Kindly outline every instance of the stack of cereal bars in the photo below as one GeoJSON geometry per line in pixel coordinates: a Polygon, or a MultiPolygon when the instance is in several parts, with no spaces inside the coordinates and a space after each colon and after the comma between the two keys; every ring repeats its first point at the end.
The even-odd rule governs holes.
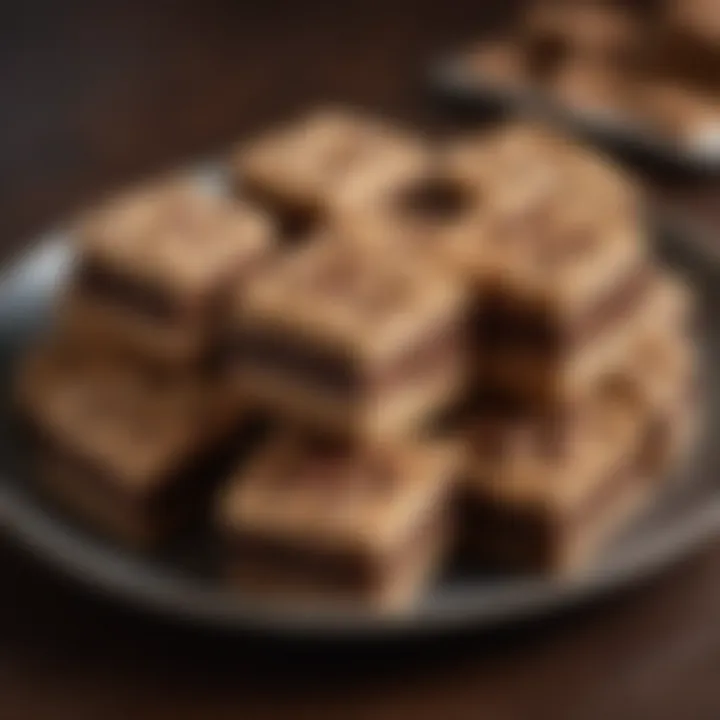
{"type": "Polygon", "coordinates": [[[144,546],[166,540],[193,516],[208,511],[228,577],[246,593],[367,605],[382,610],[403,608],[418,598],[449,554],[461,547],[482,567],[561,574],[584,564],[653,494],[691,437],[693,368],[688,291],[649,256],[636,187],[600,158],[542,129],[518,124],[482,136],[432,143],[377,120],[333,109],[311,114],[240,147],[231,158],[232,193],[213,194],[180,177],[151,184],[91,211],[78,227],[78,261],[53,334],[21,367],[18,399],[39,440],[39,480],[59,501],[116,538],[144,546]],[[257,416],[265,419],[265,431],[249,436],[257,416]]]}

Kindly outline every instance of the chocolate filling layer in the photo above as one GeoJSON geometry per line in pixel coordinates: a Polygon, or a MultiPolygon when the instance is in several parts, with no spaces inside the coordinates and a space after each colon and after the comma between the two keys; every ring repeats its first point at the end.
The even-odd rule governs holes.
{"type": "Polygon", "coordinates": [[[624,279],[611,288],[604,297],[600,298],[570,326],[564,327],[542,306],[521,308],[513,305],[511,300],[497,293],[489,297],[478,322],[481,341],[493,345],[517,346],[519,352],[523,349],[552,354],[578,347],[634,309],[647,292],[653,280],[653,272],[644,266],[634,270],[624,279]]]}
{"type": "Polygon", "coordinates": [[[167,324],[178,321],[181,309],[178,304],[166,291],[148,284],[136,278],[129,277],[103,267],[91,261],[86,261],[80,266],[77,277],[77,284],[82,291],[105,302],[111,303],[119,307],[124,307],[153,320],[167,324]]]}
{"type": "Polygon", "coordinates": [[[274,330],[245,330],[234,337],[232,354],[234,361],[242,366],[257,367],[291,377],[337,395],[355,397],[361,393],[363,381],[358,368],[352,357],[343,354],[338,350],[315,346],[310,343],[274,330]]]}
{"type": "Polygon", "coordinates": [[[461,352],[462,334],[459,327],[446,325],[441,330],[435,329],[431,334],[404,350],[371,376],[365,376],[359,364],[353,357],[338,350],[325,347],[314,346],[308,342],[271,330],[247,330],[235,336],[233,355],[234,361],[244,366],[259,367],[284,375],[288,375],[323,391],[351,399],[364,394],[383,390],[456,365],[461,352]]]}

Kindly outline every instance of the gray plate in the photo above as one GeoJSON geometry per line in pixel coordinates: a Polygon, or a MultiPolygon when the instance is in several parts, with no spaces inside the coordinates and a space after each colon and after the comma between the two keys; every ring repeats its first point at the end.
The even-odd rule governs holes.
{"type": "MultiPolygon", "coordinates": [[[[366,614],[317,612],[259,604],[224,589],[215,572],[216,553],[207,531],[200,530],[163,554],[136,554],[108,542],[77,525],[37,497],[23,467],[28,450],[12,438],[12,418],[8,401],[10,370],[25,345],[48,324],[57,286],[67,272],[69,257],[67,238],[60,233],[43,241],[33,251],[7,270],[0,282],[0,373],[2,392],[0,414],[0,523],[12,538],[57,569],[88,586],[135,607],[201,626],[231,631],[250,631],[270,636],[301,639],[383,639],[444,634],[453,631],[485,628],[566,608],[649,576],[683,555],[715,533],[720,524],[720,450],[702,439],[690,465],[682,470],[683,482],[658,501],[655,507],[605,553],[584,575],[563,582],[532,577],[487,576],[477,571],[451,570],[412,613],[400,618],[377,617],[366,614]]],[[[697,291],[700,306],[699,329],[705,358],[711,368],[720,362],[720,329],[714,320],[720,294],[718,262],[696,243],[668,230],[656,233],[658,252],[689,279],[697,291]]],[[[708,376],[704,385],[708,428],[714,432],[720,409],[717,378],[708,376]]]]}
{"type": "Polygon", "coordinates": [[[431,92],[443,105],[467,119],[484,117],[488,114],[519,115],[543,119],[583,138],[618,154],[629,161],[658,170],[690,176],[715,176],[720,173],[720,146],[708,149],[685,147],[656,134],[639,124],[570,109],[555,101],[545,92],[528,88],[516,89],[470,73],[464,66],[462,56],[442,61],[430,68],[429,83],[431,92]]]}

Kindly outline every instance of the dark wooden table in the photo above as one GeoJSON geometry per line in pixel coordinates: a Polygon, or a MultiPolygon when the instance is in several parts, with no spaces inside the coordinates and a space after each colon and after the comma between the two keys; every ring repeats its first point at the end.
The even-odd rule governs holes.
{"type": "MultiPolygon", "coordinates": [[[[369,662],[346,657],[339,662],[288,655],[289,651],[192,634],[136,616],[67,586],[36,562],[0,544],[0,717],[4,720],[59,720],[275,718],[486,718],[710,720],[720,716],[720,543],[714,543],[647,585],[566,617],[492,636],[467,638],[449,647],[417,648],[407,655],[369,662]]],[[[0,9],[0,235],[5,256],[22,246],[38,230],[90,197],[166,164],[215,150],[270,121],[317,100],[344,100],[411,119],[431,119],[420,92],[421,70],[427,59],[471,37],[501,4],[397,0],[353,2],[144,2],[129,0],[120,3],[27,1],[0,9]]],[[[696,210],[709,227],[720,227],[720,191],[707,185],[663,183],[663,195],[683,208],[696,210]]]]}

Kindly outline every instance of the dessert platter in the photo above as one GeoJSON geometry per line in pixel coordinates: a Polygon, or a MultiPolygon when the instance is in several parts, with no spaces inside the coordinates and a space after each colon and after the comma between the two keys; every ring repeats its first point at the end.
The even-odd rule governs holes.
{"type": "Polygon", "coordinates": [[[645,578],[711,537],[720,522],[719,456],[708,439],[717,422],[718,383],[706,370],[719,358],[720,331],[712,321],[718,303],[718,262],[681,230],[648,220],[647,205],[634,179],[600,155],[546,127],[523,123],[439,139],[346,109],[317,109],[236,146],[218,161],[167,174],[93,203],[7,268],[0,283],[1,440],[0,523],[21,546],[86,585],[133,606],[201,626],[317,638],[406,637],[493,626],[559,609],[645,578]]]}

